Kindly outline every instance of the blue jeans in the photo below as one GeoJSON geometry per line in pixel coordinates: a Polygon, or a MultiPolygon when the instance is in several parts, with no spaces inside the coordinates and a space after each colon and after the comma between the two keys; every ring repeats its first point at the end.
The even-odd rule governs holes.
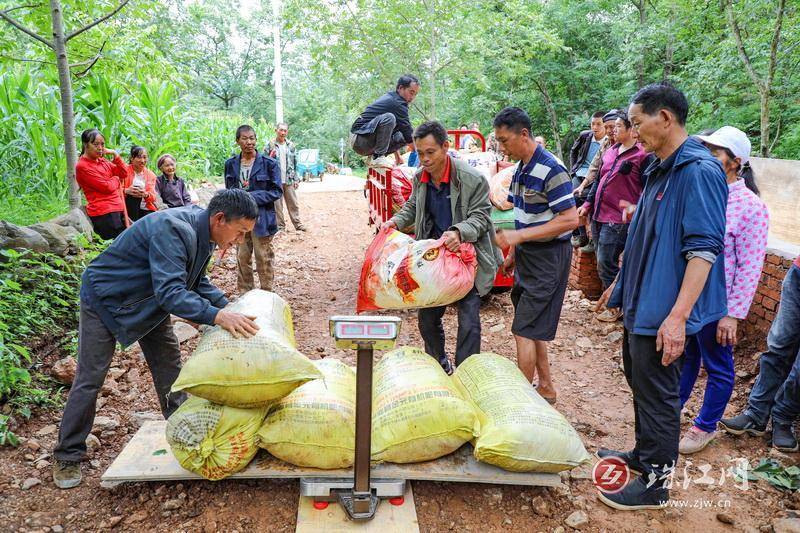
{"type": "Polygon", "coordinates": [[[618,264],[620,255],[623,250],[627,236],[628,224],[606,223],[596,222],[593,227],[595,230],[596,255],[598,272],[604,290],[608,288],[614,280],[619,270],[618,264]]]}
{"type": "Polygon", "coordinates": [[[707,383],[703,401],[700,411],[694,422],[695,426],[704,431],[709,432],[715,431],[717,427],[717,422],[721,419],[734,388],[735,373],[732,347],[720,345],[716,340],[716,334],[718,321],[706,325],[696,334],[687,336],[687,340],[681,374],[680,389],[681,405],[684,405],[690,396],[700,370],[701,361],[707,373],[707,383]]]}
{"type": "Polygon", "coordinates": [[[784,279],[779,309],[769,331],[767,339],[768,350],[761,355],[759,375],[749,396],[748,407],[745,413],[760,425],[766,425],[771,415],[774,423],[791,424],[800,416],[800,358],[797,353],[800,349],[800,268],[792,264],[784,279]]]}

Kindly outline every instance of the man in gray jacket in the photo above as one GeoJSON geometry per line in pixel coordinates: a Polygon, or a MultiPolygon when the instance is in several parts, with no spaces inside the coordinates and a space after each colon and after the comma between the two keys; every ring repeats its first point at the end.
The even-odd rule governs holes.
{"type": "MultiPolygon", "coordinates": [[[[481,329],[479,316],[480,298],[491,290],[498,267],[502,264],[502,255],[493,242],[494,229],[490,216],[491,208],[488,183],[484,177],[465,162],[448,156],[449,143],[446,129],[438,121],[424,122],[415,130],[413,137],[422,167],[415,176],[412,195],[400,211],[384,224],[386,228],[405,228],[413,224],[417,239],[445,239],[445,247],[456,252],[462,242],[472,242],[475,248],[478,264],[474,288],[458,303],[458,328],[455,361],[459,365],[469,356],[480,352],[481,329]]],[[[437,359],[448,374],[452,373],[453,368],[445,352],[445,339],[442,321],[446,306],[418,310],[419,329],[425,344],[426,352],[437,359]]]]}
{"type": "Polygon", "coordinates": [[[179,344],[172,327],[170,314],[198,323],[221,326],[236,336],[252,336],[258,329],[253,318],[223,309],[229,303],[223,293],[209,282],[205,274],[206,267],[216,245],[225,248],[242,241],[245,234],[253,229],[258,213],[258,206],[249,193],[240,189],[219,191],[209,203],[208,209],[192,206],[161,211],[139,221],[121,234],[109,247],[90,263],[83,275],[80,294],[79,349],[77,372],[61,420],[58,442],[54,451],[53,480],[59,488],[77,487],[81,480],[80,462],[86,454],[86,439],[93,425],[97,396],[110,366],[118,342],[125,347],[138,341],[150,369],[163,415],[167,418],[186,398],[182,393],[167,395],[181,368],[179,344]]]}

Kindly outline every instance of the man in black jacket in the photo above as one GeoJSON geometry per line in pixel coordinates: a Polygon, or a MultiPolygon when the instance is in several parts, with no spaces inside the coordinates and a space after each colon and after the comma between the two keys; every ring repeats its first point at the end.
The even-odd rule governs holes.
{"type": "Polygon", "coordinates": [[[349,141],[351,148],[357,153],[364,156],[371,156],[370,165],[375,166],[392,166],[386,155],[394,152],[398,165],[402,162],[398,150],[404,145],[411,144],[413,131],[409,118],[408,105],[415,99],[420,87],[418,79],[414,75],[406,74],[398,79],[395,91],[389,91],[371,104],[357,117],[352,126],[349,141]]]}
{"type": "MultiPolygon", "coordinates": [[[[576,198],[576,206],[579,208],[587,197],[578,188],[587,174],[592,160],[600,148],[601,143],[605,135],[603,120],[604,114],[601,110],[592,115],[589,130],[582,131],[570,150],[570,173],[576,198]]],[[[581,247],[589,244],[585,226],[581,225],[573,233],[572,246],[581,247]]]]}

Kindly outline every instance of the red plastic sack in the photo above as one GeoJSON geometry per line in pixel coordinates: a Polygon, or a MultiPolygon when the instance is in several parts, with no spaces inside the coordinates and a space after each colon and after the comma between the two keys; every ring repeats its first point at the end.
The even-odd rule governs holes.
{"type": "Polygon", "coordinates": [[[433,307],[447,305],[463,298],[474,287],[477,259],[472,243],[462,243],[458,252],[451,252],[443,245],[443,239],[416,240],[394,229],[384,229],[379,232],[367,250],[361,272],[356,312],[381,309],[401,309],[433,307]]]}
{"type": "Polygon", "coordinates": [[[392,180],[391,185],[392,207],[393,213],[397,213],[403,206],[409,198],[412,192],[413,184],[413,170],[409,167],[393,167],[391,170],[391,176],[392,180]]]}

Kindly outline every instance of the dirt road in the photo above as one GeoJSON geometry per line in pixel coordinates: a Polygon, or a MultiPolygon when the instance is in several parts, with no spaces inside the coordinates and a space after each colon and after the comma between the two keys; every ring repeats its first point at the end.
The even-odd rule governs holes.
{"type": "MultiPolygon", "coordinates": [[[[97,413],[104,425],[95,432],[99,440],[84,467],[84,482],[79,488],[61,492],[50,481],[50,451],[55,441],[60,412],[41,413],[18,430],[27,441],[17,449],[0,449],[0,531],[90,531],[114,528],[123,531],[293,531],[299,490],[296,482],[241,481],[128,484],[109,490],[100,487],[100,475],[136,430],[141,420],[159,414],[149,374],[137,347],[117,354],[112,370],[114,378],[106,388],[97,413]]],[[[421,531],[541,531],[570,530],[564,520],[585,513],[584,531],[768,531],[773,520],[791,515],[800,498],[783,495],[762,481],[743,489],[728,476],[719,485],[722,469],[731,466],[733,458],[746,457],[754,463],[771,453],[763,439],[720,437],[711,447],[679,464],[672,495],[680,506],[661,511],[622,513],[608,509],[596,499],[588,466],[565,476],[563,489],[543,489],[422,482],[413,482],[421,531]],[[705,466],[715,485],[697,483],[705,466]],[[684,466],[691,480],[684,489],[684,466]]],[[[293,309],[299,349],[311,358],[334,357],[353,363],[353,353],[335,349],[326,329],[329,315],[353,313],[360,262],[373,233],[366,225],[366,204],[361,192],[327,192],[301,195],[301,208],[309,233],[287,233],[276,238],[276,291],[289,301],[293,309]]],[[[591,453],[601,446],[623,448],[631,447],[633,416],[630,395],[620,367],[620,327],[592,322],[587,302],[574,292],[568,292],[557,339],[552,344],[551,358],[559,395],[558,407],[578,430],[591,453]]],[[[492,296],[482,310],[483,348],[515,358],[510,330],[512,311],[508,294],[492,296]]],[[[729,413],[740,408],[752,378],[754,348],[740,350],[736,393],[729,413]]],[[[414,313],[397,313],[404,319],[400,343],[421,346],[414,313]]],[[[232,262],[213,271],[212,280],[231,294],[235,289],[235,273],[232,262]]],[[[445,318],[449,347],[454,340],[455,313],[449,310],[445,318]]],[[[183,344],[184,355],[190,354],[196,339],[183,344]]],[[[775,454],[786,463],[799,457],[775,454]]],[[[690,412],[697,408],[698,395],[689,404],[690,412]]]]}

